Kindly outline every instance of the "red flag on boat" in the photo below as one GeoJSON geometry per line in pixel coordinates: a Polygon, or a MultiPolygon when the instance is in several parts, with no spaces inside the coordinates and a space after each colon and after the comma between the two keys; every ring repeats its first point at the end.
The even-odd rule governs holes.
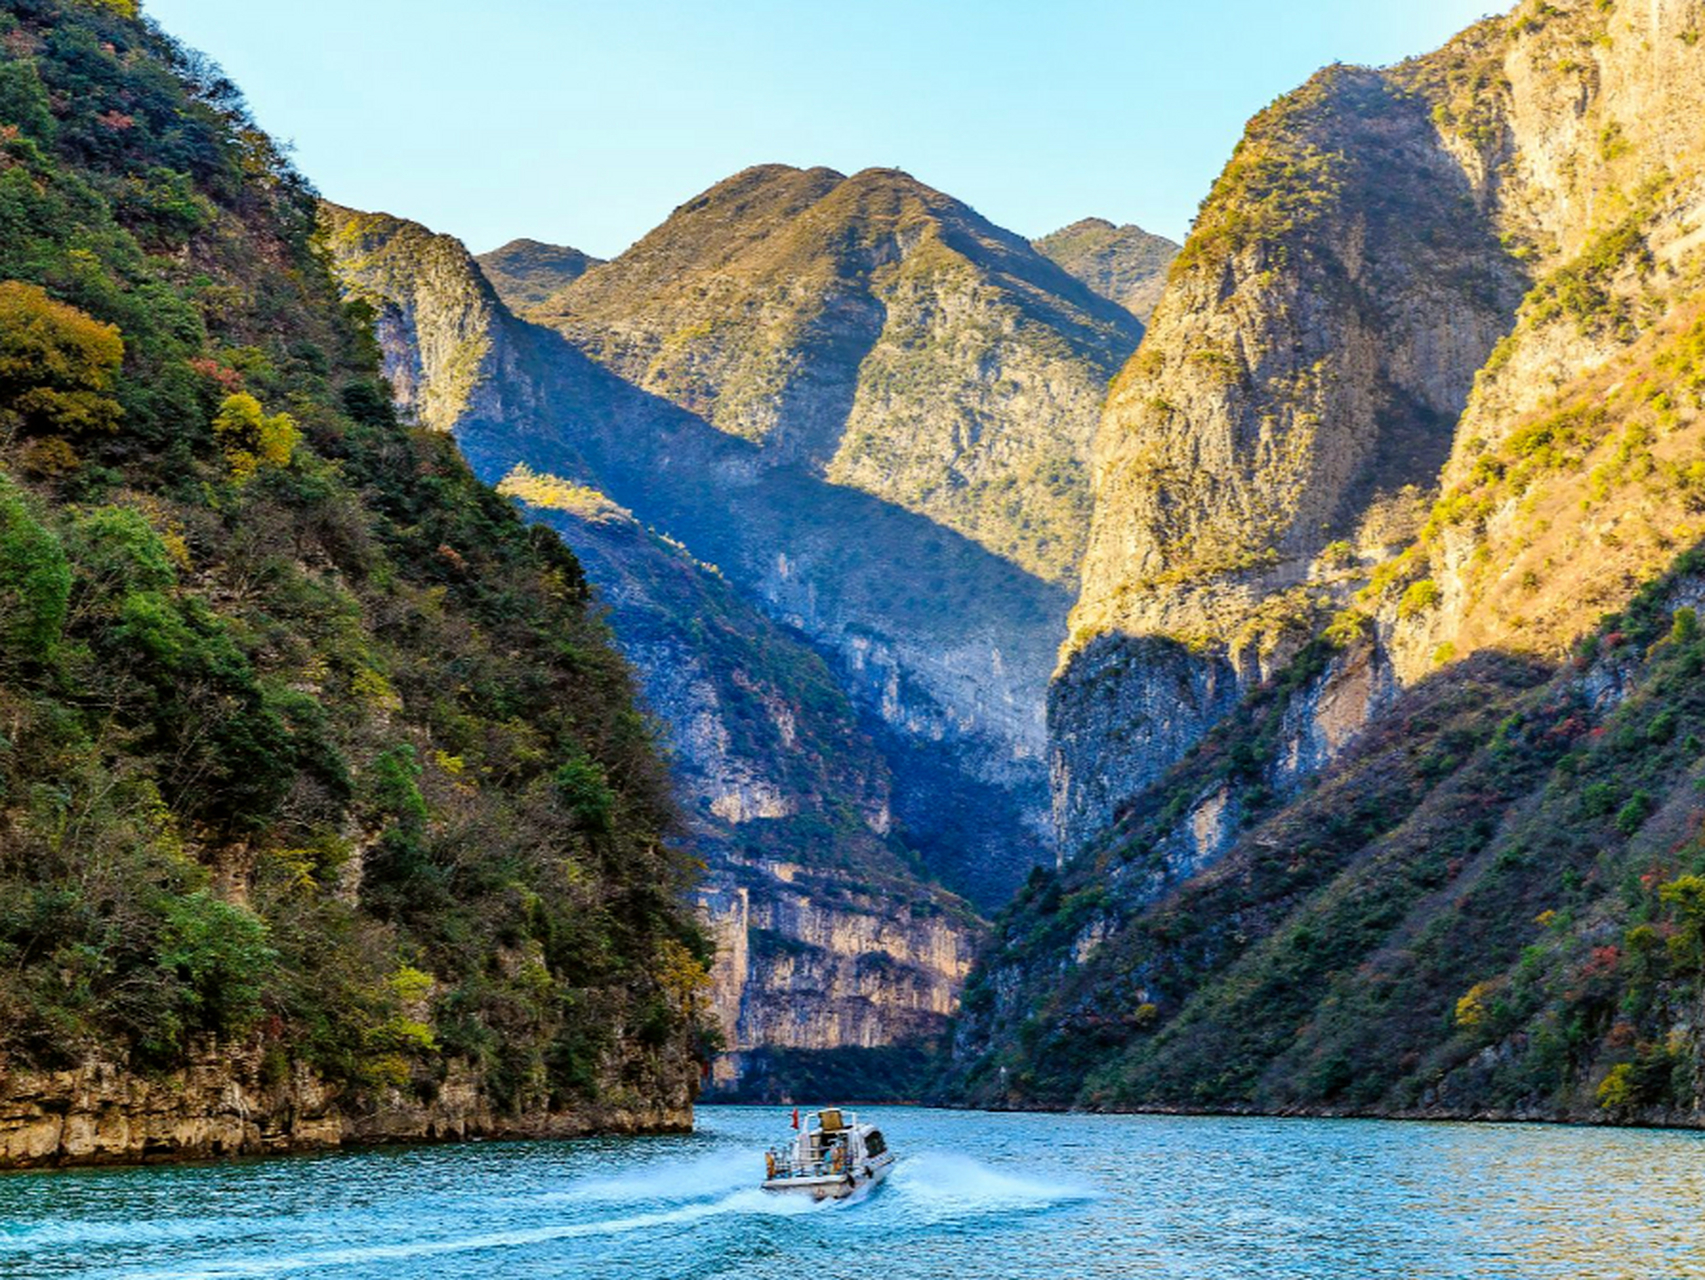
{"type": "Polygon", "coordinates": [[[799,1110],[796,1106],[792,1112],[792,1128],[798,1130],[800,1126],[799,1110]]]}

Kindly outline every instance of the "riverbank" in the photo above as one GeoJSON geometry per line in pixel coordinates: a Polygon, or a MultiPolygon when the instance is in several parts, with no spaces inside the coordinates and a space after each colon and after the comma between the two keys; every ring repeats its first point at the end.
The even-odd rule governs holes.
{"type": "MultiPolygon", "coordinates": [[[[1609,1110],[1457,1108],[1439,1106],[1403,1109],[1296,1107],[1267,1109],[1251,1106],[1198,1107],[1185,1105],[1151,1105],[1116,1108],[1095,1108],[1040,1106],[1014,1107],[981,1103],[977,1109],[999,1114],[1022,1115],[1144,1116],[1240,1119],[1350,1120],[1501,1125],[1528,1124],[1625,1129],[1666,1129],[1705,1132],[1705,1113],[1649,1108],[1609,1110]]],[[[942,1110],[965,1110],[964,1105],[933,1100],[919,1105],[942,1110]]]]}
{"type": "Polygon", "coordinates": [[[428,1094],[389,1087],[359,1092],[323,1080],[299,1064],[280,1072],[257,1049],[202,1051],[186,1067],[157,1075],[141,1075],[100,1059],[60,1072],[0,1070],[0,1171],[48,1167],[188,1162],[238,1156],[277,1155],[402,1143],[456,1142],[474,1139],[557,1138],[690,1132],[693,1126],[693,1090],[684,1085],[667,1098],[647,1099],[614,1091],[605,1100],[566,1108],[540,1106],[507,1113],[495,1108],[478,1075],[455,1063],[428,1094]]]}

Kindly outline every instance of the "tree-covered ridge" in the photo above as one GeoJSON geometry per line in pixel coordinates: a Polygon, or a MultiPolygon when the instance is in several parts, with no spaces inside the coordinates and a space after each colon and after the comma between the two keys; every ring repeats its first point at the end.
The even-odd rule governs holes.
{"type": "Polygon", "coordinates": [[[1535,663],[1484,653],[1417,686],[1337,766],[1288,803],[1277,803],[1259,784],[1274,725],[1320,655],[1304,654],[1294,677],[1265,690],[1152,792],[1104,847],[1057,878],[1040,874],[997,926],[999,943],[966,991],[960,1086],[974,1099],[1007,1104],[1289,1108],[1698,1122],[1705,1107],[1704,1059],[1693,1014],[1705,989],[1701,926],[1701,669],[1705,656],[1695,612],[1703,557],[1695,550],[1583,643],[1566,669],[1549,676],[1535,663]],[[1245,816],[1245,832],[1212,871],[1170,885],[1155,853],[1207,778],[1230,785],[1245,816]]]}
{"type": "Polygon", "coordinates": [[[250,118],[230,81],[121,4],[14,0],[0,14],[0,746],[0,1050],[13,1070],[106,1061],[136,1073],[172,1069],[209,1043],[262,1047],[269,1082],[304,1069],[372,1106],[431,1102],[450,1072],[472,1078],[486,1104],[513,1114],[687,1099],[706,947],[682,902],[694,871],[666,841],[676,819],[651,734],[572,554],[472,478],[449,440],[395,421],[364,311],[341,306],[318,239],[314,195],[250,118]]]}

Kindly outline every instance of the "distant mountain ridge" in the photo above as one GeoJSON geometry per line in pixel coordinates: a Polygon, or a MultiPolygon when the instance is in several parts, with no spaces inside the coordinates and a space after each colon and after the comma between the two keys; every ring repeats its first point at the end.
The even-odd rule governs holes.
{"type": "Polygon", "coordinates": [[[482,271],[507,306],[518,311],[537,305],[602,261],[571,247],[522,238],[475,257],[482,271]]]}
{"type": "Polygon", "coordinates": [[[1097,293],[1122,306],[1146,325],[1165,287],[1168,269],[1182,246],[1133,224],[1118,226],[1102,218],[1085,218],[1032,242],[1035,248],[1097,293]]]}
{"type": "Polygon", "coordinates": [[[1076,571],[1088,515],[1085,458],[1107,380],[1141,339],[1141,325],[1018,237],[898,170],[872,169],[848,177],[829,169],[764,165],[748,169],[702,193],[616,259],[593,268],[525,315],[552,327],[631,383],[688,409],[726,433],[761,444],[762,458],[795,465],[928,517],[1049,581],[1067,581],[1076,571]]]}

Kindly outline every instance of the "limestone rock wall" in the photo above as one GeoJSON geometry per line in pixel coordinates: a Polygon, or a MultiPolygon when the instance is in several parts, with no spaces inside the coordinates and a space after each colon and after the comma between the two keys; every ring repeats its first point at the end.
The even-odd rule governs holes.
{"type": "Polygon", "coordinates": [[[1583,553],[1606,535],[1605,518],[1523,484],[1493,495],[1483,480],[1504,443],[1575,386],[1588,399],[1614,388],[1609,366],[1643,339],[1688,291],[1701,151],[1698,6],[1674,0],[1611,7],[1585,2],[1536,6],[1476,26],[1439,52],[1383,71],[1334,67],[1254,119],[1179,258],[1142,349],[1115,382],[1094,449],[1095,512],[1080,596],[1050,703],[1051,758],[1063,849],[1077,848],[1175,760],[1226,705],[1199,693],[1229,668],[1243,693],[1271,675],[1287,652],[1345,607],[1376,615],[1392,672],[1405,683],[1486,645],[1556,653],[1663,561],[1659,544],[1689,526],[1640,499],[1647,555],[1583,553]],[[1387,511],[1472,491],[1472,518],[1443,505],[1397,542],[1369,534],[1387,511]],[[1180,683],[1176,661],[1142,662],[1139,643],[1160,638],[1184,646],[1202,673],[1180,683]],[[1141,709],[1173,702],[1186,693],[1158,734],[1141,709]],[[1130,691],[1106,687],[1115,668],[1130,691]]]}
{"type": "Polygon", "coordinates": [[[733,866],[702,897],[719,949],[714,977],[717,1008],[729,1051],[713,1068],[713,1086],[737,1084],[745,1055],[758,1048],[828,1050],[850,1047],[871,1048],[937,1036],[947,1028],[980,938],[961,918],[929,908],[897,911],[891,902],[788,863],[733,866]]]}
{"type": "Polygon", "coordinates": [[[0,1168],[129,1163],[291,1153],[388,1142],[513,1137],[568,1137],[591,1133],[685,1132],[693,1125],[690,1073],[674,1073],[681,1082],[674,1097],[643,1103],[612,1080],[605,1102],[573,1110],[532,1109],[510,1114],[495,1110],[476,1076],[464,1066],[453,1069],[430,1100],[392,1090],[357,1095],[328,1085],[299,1064],[284,1079],[271,1079],[264,1045],[224,1046],[208,1042],[199,1047],[189,1067],[158,1076],[140,1074],[98,1056],[63,1072],[0,1070],[0,1168]]]}

